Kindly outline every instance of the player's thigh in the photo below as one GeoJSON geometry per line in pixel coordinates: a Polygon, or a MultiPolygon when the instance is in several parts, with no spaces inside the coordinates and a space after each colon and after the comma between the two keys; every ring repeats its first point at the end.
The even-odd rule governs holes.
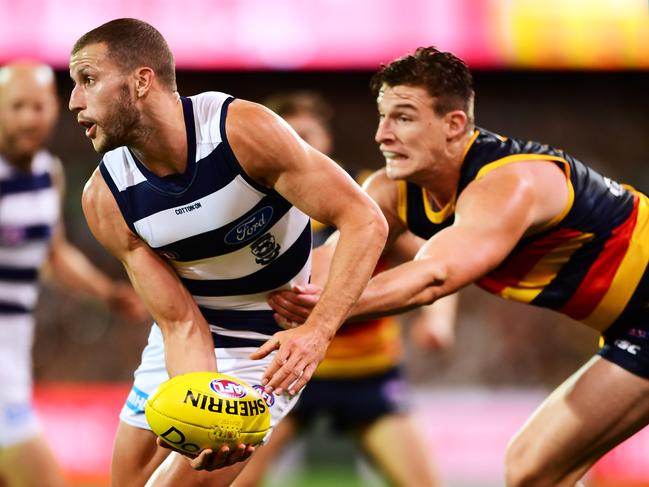
{"type": "Polygon", "coordinates": [[[113,487],[143,487],[153,473],[162,463],[171,451],[157,446],[155,435],[150,431],[130,425],[120,420],[115,440],[113,452],[111,472],[112,483],[113,487]]]}
{"type": "Polygon", "coordinates": [[[0,474],[5,479],[7,487],[61,487],[65,485],[62,474],[54,456],[45,439],[40,435],[23,442],[0,450],[0,474]]]}
{"type": "Polygon", "coordinates": [[[246,465],[249,460],[209,472],[207,471],[198,471],[192,468],[187,458],[175,452],[170,454],[153,474],[144,487],[226,487],[231,486],[237,476],[246,465]]]}
{"type": "Polygon", "coordinates": [[[264,444],[256,448],[254,453],[249,460],[246,466],[236,479],[232,487],[255,487],[261,485],[265,475],[268,471],[273,463],[282,453],[285,448],[296,435],[296,431],[297,425],[295,420],[290,414],[283,419],[278,424],[273,430],[269,440],[264,444]]]}
{"type": "Polygon", "coordinates": [[[433,464],[432,454],[414,423],[414,418],[408,414],[387,414],[364,427],[359,432],[361,445],[366,453],[392,484],[398,487],[434,487],[440,485],[433,464]]]}
{"type": "Polygon", "coordinates": [[[508,472],[516,478],[516,470],[532,477],[540,475],[547,479],[565,480],[567,485],[578,480],[604,453],[640,429],[649,422],[649,380],[634,374],[599,356],[595,356],[585,365],[558,388],[545,400],[510,443],[507,454],[508,472]]]}

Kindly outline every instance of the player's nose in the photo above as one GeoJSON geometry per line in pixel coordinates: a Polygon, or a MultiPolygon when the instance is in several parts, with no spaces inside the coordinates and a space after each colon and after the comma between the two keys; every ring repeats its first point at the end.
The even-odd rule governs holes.
{"type": "Polygon", "coordinates": [[[386,118],[379,122],[375,135],[375,140],[379,145],[385,142],[393,139],[393,134],[390,125],[389,120],[386,118]]]}
{"type": "Polygon", "coordinates": [[[83,94],[83,90],[77,85],[73,89],[70,96],[68,107],[70,111],[75,112],[79,112],[85,108],[85,98],[83,94]]]}

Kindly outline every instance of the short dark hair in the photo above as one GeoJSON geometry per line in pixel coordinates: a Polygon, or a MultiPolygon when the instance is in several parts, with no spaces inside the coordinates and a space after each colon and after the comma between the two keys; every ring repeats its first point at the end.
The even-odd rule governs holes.
{"type": "Polygon", "coordinates": [[[328,126],[333,116],[334,112],[333,108],[325,99],[322,95],[314,91],[305,90],[279,93],[270,96],[263,104],[282,117],[292,116],[306,113],[314,117],[324,125],[328,126]]]}
{"type": "Polygon", "coordinates": [[[87,45],[101,43],[106,44],[111,58],[122,70],[127,71],[134,69],[140,66],[147,66],[153,69],[162,85],[173,91],[177,90],[174,58],[166,41],[159,31],[149,24],[141,20],[130,18],[123,18],[110,21],[88,32],[78,39],[71,50],[72,56],[87,45]]]}
{"type": "Polygon", "coordinates": [[[437,115],[441,116],[453,110],[463,110],[471,119],[474,94],[472,76],[467,65],[460,59],[451,53],[440,51],[434,47],[418,47],[415,52],[397,59],[382,67],[372,78],[370,84],[372,92],[376,97],[384,84],[391,87],[399,85],[416,86],[424,87],[430,95],[436,99],[433,108],[437,115]]]}

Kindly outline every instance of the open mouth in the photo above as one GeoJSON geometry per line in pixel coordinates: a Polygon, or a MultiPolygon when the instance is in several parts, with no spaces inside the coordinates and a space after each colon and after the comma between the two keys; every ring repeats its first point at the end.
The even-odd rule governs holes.
{"type": "Polygon", "coordinates": [[[85,120],[79,120],[79,124],[85,128],[85,133],[86,137],[93,138],[96,132],[96,124],[92,122],[85,120]]]}

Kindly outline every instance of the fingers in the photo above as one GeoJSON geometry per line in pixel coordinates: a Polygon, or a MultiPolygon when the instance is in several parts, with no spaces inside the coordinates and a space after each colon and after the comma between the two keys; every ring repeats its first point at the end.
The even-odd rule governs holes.
{"type": "Polygon", "coordinates": [[[196,470],[203,470],[212,471],[221,468],[226,467],[245,460],[250,457],[255,450],[254,446],[241,444],[231,448],[224,444],[219,450],[215,451],[208,449],[201,451],[199,455],[190,461],[190,465],[196,470]]]}
{"type": "Polygon", "coordinates": [[[296,354],[288,360],[284,360],[282,365],[269,380],[267,387],[277,394],[282,394],[286,389],[291,394],[296,394],[308,381],[309,377],[303,380],[308,364],[308,360],[298,360],[296,354]],[[298,382],[303,382],[301,386],[295,387],[298,382]]]}
{"type": "MultiPolygon", "coordinates": [[[[296,326],[305,322],[306,318],[301,314],[294,313],[285,308],[279,306],[275,303],[272,303],[269,298],[269,304],[275,313],[277,315],[281,316],[283,321],[296,324],[296,326]]],[[[279,323],[281,327],[281,323],[277,322],[279,323]]]]}
{"type": "Polygon", "coordinates": [[[311,295],[300,295],[284,291],[285,292],[274,293],[268,298],[268,302],[272,309],[281,314],[289,319],[303,323],[308,317],[316,303],[318,302],[319,296],[311,295]]]}
{"type": "Polygon", "coordinates": [[[273,317],[275,321],[281,328],[286,329],[291,329],[295,328],[301,324],[301,323],[288,319],[285,317],[277,313],[273,313],[273,317]]]}
{"type": "Polygon", "coordinates": [[[255,351],[250,354],[249,358],[253,360],[257,360],[261,359],[265,357],[273,351],[280,347],[280,343],[279,339],[276,334],[268,340],[255,351]]]}
{"type": "Polygon", "coordinates": [[[317,364],[308,364],[303,370],[297,380],[288,386],[288,391],[290,395],[296,395],[308,382],[311,378],[317,367],[317,364]]]}

